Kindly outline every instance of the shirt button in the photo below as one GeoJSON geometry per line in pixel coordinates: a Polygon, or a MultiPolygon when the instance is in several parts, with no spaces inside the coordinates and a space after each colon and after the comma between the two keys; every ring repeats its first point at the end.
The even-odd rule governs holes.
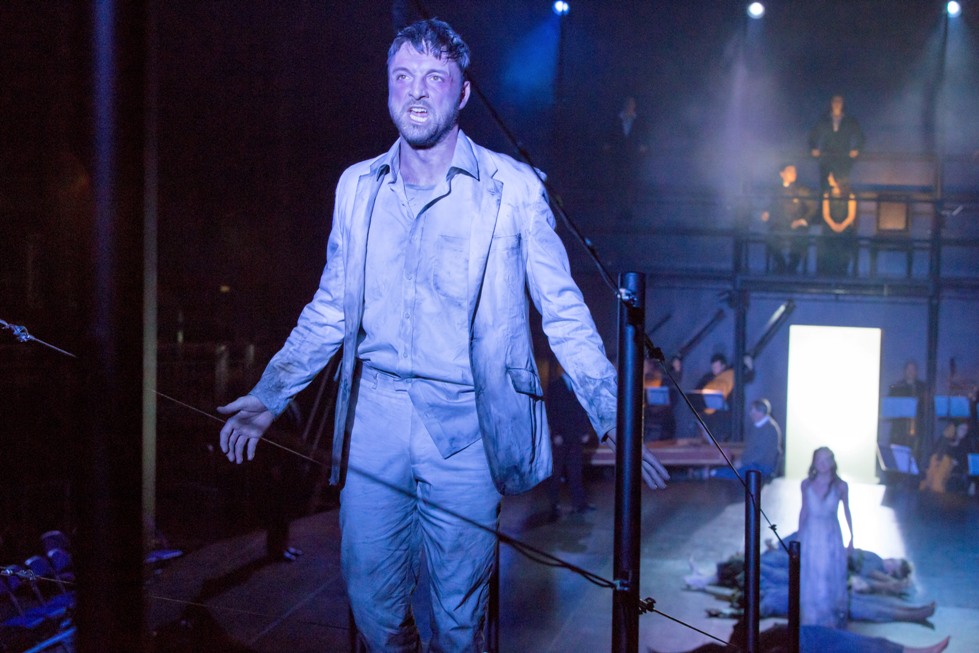
{"type": "Polygon", "coordinates": [[[406,278],[407,280],[411,280],[413,279],[413,275],[409,273],[410,274],[406,274],[406,278]]]}
{"type": "Polygon", "coordinates": [[[410,318],[410,313],[408,312],[404,312],[403,317],[407,319],[408,318],[410,318]]]}

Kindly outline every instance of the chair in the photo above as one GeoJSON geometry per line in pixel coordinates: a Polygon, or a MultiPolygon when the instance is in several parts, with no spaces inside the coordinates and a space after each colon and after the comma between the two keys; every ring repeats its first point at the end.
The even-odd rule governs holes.
{"type": "Polygon", "coordinates": [[[25,582],[26,573],[20,566],[16,565],[5,566],[0,577],[0,590],[13,608],[15,614],[3,621],[1,625],[5,627],[29,629],[33,631],[46,625],[49,621],[49,617],[45,609],[38,607],[28,592],[29,587],[25,582]]]}
{"type": "Polygon", "coordinates": [[[42,625],[45,621],[44,616],[38,613],[31,613],[29,617],[7,581],[6,577],[0,577],[0,593],[9,605],[10,609],[5,613],[5,617],[0,625],[4,628],[19,628],[32,630],[42,625]]]}
{"type": "Polygon", "coordinates": [[[12,614],[8,613],[0,624],[0,651],[20,651],[51,650],[36,648],[39,644],[57,635],[65,622],[61,619],[53,618],[47,608],[33,606],[33,600],[27,591],[28,574],[15,565],[0,568],[0,593],[8,602],[12,609],[12,614]]]}
{"type": "Polygon", "coordinates": [[[76,630],[74,626],[70,626],[47,638],[31,648],[24,651],[24,653],[40,653],[55,650],[52,648],[56,646],[61,650],[69,652],[74,651],[74,635],[76,630]]]}
{"type": "Polygon", "coordinates": [[[68,551],[72,550],[71,549],[70,539],[61,530],[51,530],[44,533],[40,537],[43,552],[48,552],[53,549],[58,548],[68,551]]]}
{"type": "Polygon", "coordinates": [[[71,583],[75,582],[75,576],[73,570],[73,563],[71,555],[68,551],[62,548],[54,548],[47,551],[47,557],[53,568],[54,574],[60,581],[71,583]]]}
{"type": "Polygon", "coordinates": [[[51,563],[46,557],[35,555],[25,560],[25,566],[33,573],[35,578],[31,581],[32,588],[41,605],[48,611],[51,618],[60,618],[73,608],[75,600],[74,592],[69,592],[62,581],[57,575],[51,563]],[[41,586],[50,587],[56,586],[57,590],[46,592],[41,590],[41,586]]]}

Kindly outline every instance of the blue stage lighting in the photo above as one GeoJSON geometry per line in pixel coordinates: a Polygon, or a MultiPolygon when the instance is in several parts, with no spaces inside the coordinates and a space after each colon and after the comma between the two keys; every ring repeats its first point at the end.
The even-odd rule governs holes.
{"type": "Polygon", "coordinates": [[[760,2],[753,2],[748,6],[747,11],[749,16],[754,19],[759,19],[764,15],[765,9],[764,5],[760,2]]]}
{"type": "Polygon", "coordinates": [[[566,15],[569,11],[570,8],[569,3],[562,0],[556,0],[553,5],[553,9],[554,13],[560,16],[566,15]]]}
{"type": "Polygon", "coordinates": [[[948,15],[952,17],[958,16],[961,12],[961,7],[960,3],[954,0],[952,0],[947,3],[946,8],[948,15]]]}

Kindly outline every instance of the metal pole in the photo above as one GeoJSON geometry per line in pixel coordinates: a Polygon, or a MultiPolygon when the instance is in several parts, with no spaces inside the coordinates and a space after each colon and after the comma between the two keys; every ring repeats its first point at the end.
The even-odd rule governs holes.
{"type": "Polygon", "coordinates": [[[144,104],[148,0],[121,3],[99,0],[89,3],[91,46],[92,137],[91,170],[93,201],[86,278],[86,325],[82,361],[85,376],[80,393],[79,422],[83,425],[74,444],[77,452],[75,505],[79,528],[74,547],[78,587],[76,648],[79,653],[119,653],[146,650],[143,639],[142,492],[143,357],[145,138],[144,104]]]}
{"type": "Polygon", "coordinates": [[[642,384],[645,326],[645,276],[634,271],[620,275],[619,286],[620,295],[618,357],[619,364],[616,442],[616,483],[614,539],[614,580],[617,586],[613,594],[613,620],[612,653],[635,653],[638,649],[640,520],[640,499],[642,428],[642,384]]]}
{"type": "Polygon", "coordinates": [[[733,359],[735,384],[730,397],[730,412],[728,417],[730,421],[729,432],[731,441],[743,441],[744,433],[745,378],[746,378],[744,361],[746,346],[748,295],[746,291],[738,288],[735,292],[735,327],[734,360],[733,359]]]}
{"type": "Polygon", "coordinates": [[[760,497],[761,475],[758,470],[749,470],[746,475],[745,518],[745,576],[744,580],[745,590],[745,601],[746,653],[755,653],[759,652],[760,590],[760,497]]]}
{"type": "Polygon", "coordinates": [[[789,545],[789,610],[788,614],[789,644],[788,653],[799,653],[800,649],[800,578],[801,556],[801,546],[799,541],[791,541],[789,545]]]}
{"type": "Polygon", "coordinates": [[[158,299],[158,145],[157,135],[158,77],[158,21],[157,4],[150,2],[147,8],[147,59],[145,84],[146,90],[145,132],[146,142],[144,154],[145,178],[143,202],[144,209],[143,318],[143,372],[142,485],[143,539],[145,550],[157,548],[151,545],[156,532],[157,424],[157,395],[158,299]]]}

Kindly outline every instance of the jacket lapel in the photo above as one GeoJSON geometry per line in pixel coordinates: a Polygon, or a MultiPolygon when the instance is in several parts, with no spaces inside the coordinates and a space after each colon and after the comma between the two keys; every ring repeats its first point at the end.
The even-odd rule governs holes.
{"type": "Polygon", "coordinates": [[[382,157],[372,166],[370,171],[358,178],[348,237],[348,241],[345,264],[345,284],[347,289],[344,295],[344,312],[347,336],[356,336],[359,331],[362,318],[365,288],[366,261],[368,236],[374,205],[384,177],[380,173],[380,168],[387,164],[388,157],[382,157]]]}
{"type": "Polygon", "coordinates": [[[472,217],[470,237],[470,250],[468,272],[469,301],[468,310],[469,324],[472,325],[485,274],[487,260],[501,205],[503,184],[494,177],[498,169],[486,155],[483,148],[473,143],[472,147],[477,156],[479,167],[479,183],[475,185],[475,195],[473,205],[479,207],[472,217]]]}

